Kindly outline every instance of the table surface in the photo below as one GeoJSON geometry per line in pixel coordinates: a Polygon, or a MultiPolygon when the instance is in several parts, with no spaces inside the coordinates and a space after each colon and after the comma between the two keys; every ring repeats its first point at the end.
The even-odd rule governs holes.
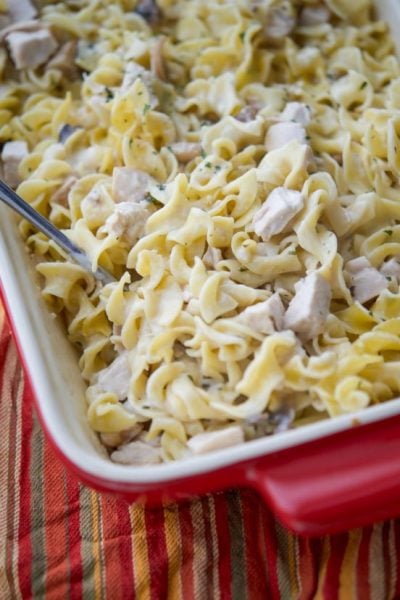
{"type": "Polygon", "coordinates": [[[155,509],[147,509],[137,504],[129,505],[115,498],[99,494],[80,484],[66,471],[44,438],[34,412],[12,337],[0,305],[0,420],[2,431],[0,438],[0,598],[96,599],[185,600],[331,599],[389,600],[400,597],[400,520],[321,539],[303,539],[288,533],[274,518],[253,491],[233,490],[155,509]]]}

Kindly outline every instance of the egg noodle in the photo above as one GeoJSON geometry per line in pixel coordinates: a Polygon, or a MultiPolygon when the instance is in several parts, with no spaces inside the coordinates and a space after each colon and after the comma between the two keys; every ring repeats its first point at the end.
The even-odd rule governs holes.
{"type": "Polygon", "coordinates": [[[60,44],[76,38],[76,76],[51,65],[17,71],[11,66],[6,43],[1,49],[0,141],[25,140],[30,152],[21,162],[18,193],[88,253],[94,268],[99,264],[115,276],[118,283],[100,286],[80,267],[69,262],[58,247],[23,221],[19,226],[35,261],[51,311],[63,318],[71,341],[79,348],[81,373],[88,383],[88,421],[111,448],[124,442],[122,432],[141,431],[141,441],[159,452],[159,460],[174,460],[192,454],[190,440],[200,434],[239,426],[245,441],[269,433],[276,415],[291,414],[292,426],[355,411],[398,396],[400,385],[400,274],[385,269],[400,253],[400,71],[386,23],[374,20],[369,0],[281,1],[210,0],[158,1],[150,16],[133,0],[68,0],[58,3],[42,3],[38,19],[48,24],[60,44]],[[328,310],[322,330],[307,335],[267,317],[251,320],[249,309],[277,297],[286,312],[296,293],[295,284],[315,273],[329,286],[328,310]],[[275,189],[301,193],[301,209],[270,235],[256,233],[258,219],[275,189]],[[380,278],[377,293],[356,296],[357,268],[352,276],[348,261],[365,256],[363,275],[380,278]],[[119,197],[125,188],[118,186],[116,166],[120,177],[137,176],[147,187],[139,201],[119,197]],[[284,121],[305,130],[274,147],[271,128],[284,121]],[[284,117],[287,106],[299,106],[310,113],[304,125],[284,117]],[[304,9],[326,10],[327,19],[301,19],[304,9]],[[290,33],[279,38],[279,19],[293,20],[290,33]]]}

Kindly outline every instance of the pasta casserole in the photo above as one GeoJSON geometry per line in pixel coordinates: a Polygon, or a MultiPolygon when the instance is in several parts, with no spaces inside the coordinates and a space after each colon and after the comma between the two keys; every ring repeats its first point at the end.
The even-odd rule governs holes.
{"type": "Polygon", "coordinates": [[[0,129],[2,177],[89,255],[94,270],[99,264],[115,276],[117,282],[102,286],[80,267],[69,262],[58,247],[24,221],[19,223],[51,312],[59,316],[79,353],[82,376],[87,382],[88,418],[115,462],[130,465],[149,465],[209,452],[341,414],[350,413],[398,396],[400,383],[400,71],[386,23],[375,20],[370,0],[119,0],[11,1],[0,0],[0,129]]]}

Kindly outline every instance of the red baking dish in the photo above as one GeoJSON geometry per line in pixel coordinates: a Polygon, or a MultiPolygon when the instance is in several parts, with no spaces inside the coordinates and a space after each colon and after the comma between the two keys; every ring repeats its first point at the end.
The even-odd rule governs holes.
{"type": "MultiPolygon", "coordinates": [[[[49,313],[41,298],[32,267],[17,230],[14,219],[8,209],[0,206],[0,263],[1,291],[43,428],[60,458],[80,480],[98,490],[119,495],[129,501],[144,501],[154,504],[167,500],[177,500],[234,486],[251,487],[257,490],[264,501],[279,517],[286,526],[299,534],[320,535],[363,525],[400,515],[400,399],[369,408],[359,413],[339,417],[202,456],[190,458],[179,462],[145,467],[129,467],[112,463],[87,422],[83,382],[77,363],[77,357],[58,322],[49,313]]],[[[400,30],[400,5],[393,0],[381,0],[377,5],[378,12],[391,23],[395,31],[400,30]]]]}

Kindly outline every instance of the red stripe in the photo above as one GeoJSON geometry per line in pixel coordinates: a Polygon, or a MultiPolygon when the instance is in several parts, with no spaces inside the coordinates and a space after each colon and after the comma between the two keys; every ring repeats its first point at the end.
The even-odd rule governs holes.
{"type": "Polygon", "coordinates": [[[204,533],[206,544],[207,566],[207,597],[212,598],[215,591],[214,588],[215,583],[213,579],[213,549],[212,544],[213,540],[213,536],[211,524],[211,519],[209,503],[208,498],[204,497],[201,501],[203,513],[204,533]]]}
{"type": "Polygon", "coordinates": [[[311,598],[313,598],[317,590],[318,584],[318,563],[321,556],[323,543],[321,539],[314,539],[302,538],[298,538],[299,548],[299,570],[301,583],[300,598],[301,600],[311,598]]]}
{"type": "Polygon", "coordinates": [[[79,499],[79,485],[73,477],[68,474],[66,476],[66,488],[68,503],[68,532],[70,544],[71,586],[71,600],[80,600],[82,596],[82,580],[83,576],[81,550],[80,523],[80,511],[81,509],[79,499]]]}
{"type": "Polygon", "coordinates": [[[68,597],[69,593],[69,580],[68,559],[66,559],[69,551],[64,510],[64,499],[63,478],[65,474],[64,470],[60,462],[56,458],[48,443],[44,442],[43,459],[44,468],[43,483],[44,491],[43,495],[45,516],[46,521],[45,536],[47,568],[46,575],[46,590],[52,590],[60,597],[68,597]]]}
{"type": "Polygon", "coordinates": [[[232,596],[231,585],[232,579],[231,568],[230,539],[228,521],[228,504],[225,494],[217,494],[215,497],[215,513],[219,552],[219,574],[220,592],[221,600],[230,600],[232,596]]]}
{"type": "Polygon", "coordinates": [[[164,511],[163,509],[148,508],[145,513],[146,537],[147,541],[148,557],[150,569],[150,586],[151,598],[154,600],[159,600],[168,596],[168,558],[165,534],[164,511]]]}
{"type": "Polygon", "coordinates": [[[359,550],[357,562],[357,576],[356,580],[357,592],[357,597],[366,600],[370,597],[369,572],[369,558],[370,544],[372,533],[372,526],[367,528],[363,529],[359,550]]]}
{"type": "Polygon", "coordinates": [[[261,522],[260,508],[261,502],[258,496],[253,491],[242,491],[242,500],[241,504],[242,508],[243,525],[246,565],[247,594],[250,599],[258,598],[261,590],[266,590],[268,585],[266,569],[266,565],[261,558],[265,553],[263,547],[264,542],[263,535],[263,530],[261,522]]]}
{"type": "Polygon", "coordinates": [[[193,535],[193,529],[189,502],[186,502],[180,506],[179,513],[179,519],[181,543],[182,545],[181,552],[182,556],[181,569],[182,595],[185,600],[195,597],[193,573],[193,560],[194,556],[193,535]]]}
{"type": "Polygon", "coordinates": [[[23,598],[32,598],[32,590],[31,586],[32,576],[31,570],[32,566],[31,527],[31,512],[30,508],[31,502],[30,462],[31,458],[31,446],[30,442],[32,434],[33,423],[32,418],[32,396],[27,383],[25,383],[25,390],[23,396],[22,419],[22,428],[21,435],[23,442],[21,448],[21,466],[19,483],[20,489],[20,503],[19,510],[21,517],[19,523],[19,529],[18,536],[19,548],[18,569],[21,594],[23,598]]]}
{"type": "Polygon", "coordinates": [[[264,542],[266,553],[268,571],[267,576],[268,584],[268,588],[270,592],[270,598],[280,600],[281,597],[279,587],[278,574],[278,568],[277,541],[275,533],[274,518],[270,512],[265,507],[262,512],[262,518],[264,526],[264,542]]]}
{"type": "Polygon", "coordinates": [[[125,502],[119,499],[115,501],[115,513],[117,533],[119,529],[118,542],[119,559],[122,565],[121,583],[122,599],[133,598],[135,586],[134,573],[131,536],[131,522],[129,509],[129,505],[125,502]]]}
{"type": "Polygon", "coordinates": [[[101,495],[100,497],[102,514],[103,532],[104,563],[106,572],[105,581],[105,598],[111,597],[116,600],[132,597],[134,586],[133,577],[131,543],[130,539],[131,531],[131,525],[129,514],[128,505],[121,500],[101,495]]]}
{"type": "Polygon", "coordinates": [[[330,547],[331,549],[327,564],[325,579],[322,590],[322,593],[324,600],[337,600],[339,596],[340,580],[340,574],[344,556],[348,542],[348,533],[344,534],[333,535],[330,540],[330,547]]]}

